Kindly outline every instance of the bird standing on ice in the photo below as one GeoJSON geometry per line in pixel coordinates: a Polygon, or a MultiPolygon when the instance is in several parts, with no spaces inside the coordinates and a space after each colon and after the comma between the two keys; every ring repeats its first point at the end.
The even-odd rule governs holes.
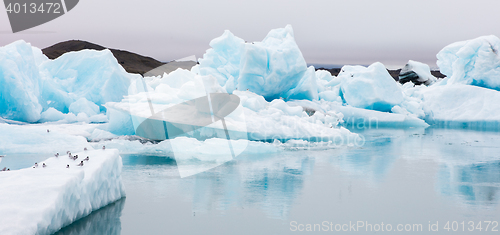
{"type": "Polygon", "coordinates": [[[105,146],[103,145],[102,149],[105,150],[105,146]]]}
{"type": "Polygon", "coordinates": [[[58,157],[59,155],[59,153],[57,153],[56,152],[55,157],[58,157]]]}
{"type": "Polygon", "coordinates": [[[66,167],[66,168],[70,168],[69,163],[66,167]]]}
{"type": "Polygon", "coordinates": [[[85,161],[89,161],[89,156],[88,156],[83,160],[85,161]]]}
{"type": "Polygon", "coordinates": [[[36,163],[35,162],[34,167],[38,167],[38,164],[36,163]]]}
{"type": "Polygon", "coordinates": [[[82,160],[81,163],[78,164],[78,166],[83,166],[84,164],[82,160]]]}
{"type": "Polygon", "coordinates": [[[43,164],[43,168],[45,168],[47,166],[44,162],[43,164]]]}

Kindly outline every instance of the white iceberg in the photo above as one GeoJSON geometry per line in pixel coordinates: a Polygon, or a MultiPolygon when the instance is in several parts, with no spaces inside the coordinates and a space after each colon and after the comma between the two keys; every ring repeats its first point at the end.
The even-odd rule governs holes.
{"type": "Polygon", "coordinates": [[[452,127],[492,128],[500,128],[500,101],[500,92],[494,90],[468,85],[454,84],[456,85],[436,86],[429,87],[416,92],[422,97],[423,103],[423,109],[426,114],[425,118],[428,123],[452,127]]]}
{"type": "Polygon", "coordinates": [[[5,172],[0,172],[0,187],[2,191],[0,199],[0,234],[51,234],[94,211],[122,198],[125,194],[121,176],[122,162],[117,150],[91,150],[74,154],[79,156],[78,160],[74,161],[64,154],[58,157],[53,157],[39,163],[37,167],[5,172]],[[87,156],[91,159],[84,162],[83,166],[76,165],[87,156]],[[46,167],[41,166],[46,163],[46,167]]]}
{"type": "Polygon", "coordinates": [[[403,100],[403,94],[401,85],[399,84],[392,78],[383,64],[376,62],[368,67],[358,66],[344,66],[338,76],[341,81],[341,94],[345,103],[358,108],[369,109],[387,112],[391,110],[393,106],[400,104],[403,100]]]}
{"type": "Polygon", "coordinates": [[[437,81],[437,78],[431,74],[430,67],[426,64],[419,62],[411,60],[409,60],[407,64],[401,69],[399,76],[399,82],[403,84],[410,81],[414,83],[416,85],[424,84],[426,85],[430,85],[437,81]]]}
{"type": "MultiPolygon", "coordinates": [[[[301,107],[291,107],[282,100],[278,99],[268,102],[261,96],[250,91],[233,90],[233,94],[239,97],[240,105],[236,110],[225,118],[226,124],[231,133],[237,133],[234,138],[264,141],[272,141],[276,139],[283,141],[290,139],[304,139],[312,141],[324,140],[328,141],[333,140],[342,141],[344,145],[350,143],[358,136],[345,129],[337,127],[342,118],[336,113],[332,112],[318,113],[310,117],[301,107]]],[[[142,120],[152,116],[151,109],[161,111],[170,108],[179,103],[184,102],[204,96],[209,93],[224,93],[225,89],[219,85],[213,76],[199,76],[186,70],[179,69],[161,78],[145,78],[147,88],[142,90],[143,82],[135,79],[130,88],[131,95],[125,97],[124,101],[117,103],[113,102],[107,103],[109,122],[106,130],[116,134],[134,135],[137,127],[141,120],[135,120],[130,114],[142,117],[142,120]]],[[[222,126],[212,126],[186,133],[187,137],[201,138],[201,140],[208,138],[226,138],[222,126]]],[[[316,74],[312,71],[312,75],[316,74]]]]}
{"type": "Polygon", "coordinates": [[[437,62],[441,72],[448,77],[441,84],[459,84],[474,85],[493,89],[500,90],[500,57],[499,53],[500,47],[500,39],[495,36],[491,35],[489,36],[484,36],[474,39],[466,41],[456,42],[445,47],[437,54],[438,61],[437,62]]]}
{"type": "Polygon", "coordinates": [[[23,41],[17,41],[6,46],[0,48],[0,116],[7,119],[26,122],[36,122],[40,118],[40,114],[42,110],[42,106],[40,103],[41,93],[40,88],[41,78],[36,58],[44,58],[40,49],[32,47],[31,45],[23,41]]]}
{"type": "Polygon", "coordinates": [[[311,71],[307,72],[307,66],[302,54],[295,41],[292,27],[288,25],[284,28],[271,30],[262,42],[246,43],[241,39],[235,36],[230,31],[225,31],[223,35],[211,41],[210,48],[199,61],[199,71],[200,75],[211,75],[216,77],[220,85],[224,87],[231,94],[235,89],[242,91],[248,90],[263,96],[268,100],[283,98],[287,99],[291,98],[298,99],[317,99],[317,89],[314,75],[311,71]]]}

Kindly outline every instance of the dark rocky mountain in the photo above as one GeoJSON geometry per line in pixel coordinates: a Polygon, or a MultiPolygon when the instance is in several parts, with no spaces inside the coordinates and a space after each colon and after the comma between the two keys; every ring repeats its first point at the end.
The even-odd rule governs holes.
{"type": "MultiPolygon", "coordinates": [[[[127,51],[107,48],[108,49],[111,51],[117,60],[127,72],[131,73],[135,73],[143,75],[147,72],[151,70],[159,67],[166,64],[150,57],[147,57],[127,51]]],[[[57,58],[63,54],[67,52],[74,51],[79,51],[85,49],[103,50],[107,47],[105,47],[95,44],[89,42],[78,40],[71,40],[69,41],[61,42],[41,50],[48,58],[53,59],[57,58]]]]}

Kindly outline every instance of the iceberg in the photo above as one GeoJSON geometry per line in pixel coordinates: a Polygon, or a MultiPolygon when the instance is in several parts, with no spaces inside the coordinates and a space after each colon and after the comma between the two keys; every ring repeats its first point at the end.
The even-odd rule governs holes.
{"type": "Polygon", "coordinates": [[[131,79],[138,75],[129,74],[119,65],[112,53],[108,50],[99,51],[87,50],[66,53],[53,61],[42,54],[41,50],[21,40],[0,48],[0,102],[0,117],[12,120],[31,123],[63,120],[70,121],[81,121],[96,122],[107,121],[101,116],[93,117],[105,111],[104,103],[114,101],[120,101],[127,92],[131,79]],[[63,114],[73,113],[76,118],[71,116],[58,114],[49,108],[55,109],[63,114]],[[50,111],[44,115],[41,115],[48,110],[50,111]]]}
{"type": "Polygon", "coordinates": [[[245,43],[244,40],[235,36],[230,31],[225,31],[223,35],[209,42],[211,47],[199,61],[199,71],[201,76],[211,75],[216,77],[220,85],[225,87],[226,91],[231,93],[235,90],[243,91],[248,90],[263,96],[266,100],[270,100],[282,98],[287,99],[317,99],[317,88],[313,71],[307,72],[307,66],[302,54],[295,41],[292,27],[288,25],[284,28],[271,30],[262,42],[245,43]]]}
{"type": "Polygon", "coordinates": [[[399,84],[392,78],[383,64],[376,62],[368,67],[358,66],[344,66],[338,76],[341,80],[340,89],[341,95],[346,104],[359,108],[388,112],[396,105],[400,104],[403,100],[403,94],[401,85],[399,84]]]}
{"type": "Polygon", "coordinates": [[[419,62],[411,60],[409,60],[407,64],[404,66],[400,72],[399,77],[399,82],[403,84],[410,81],[414,84],[417,85],[425,84],[427,86],[432,84],[437,81],[437,78],[432,75],[430,71],[430,67],[426,64],[419,62]]]}
{"type": "Polygon", "coordinates": [[[500,46],[500,39],[495,36],[491,35],[489,36],[484,36],[474,39],[466,41],[456,42],[445,47],[436,55],[438,59],[437,64],[443,74],[447,76],[441,84],[458,84],[473,85],[498,90],[500,90],[500,58],[499,54],[500,46]]]}
{"type": "Polygon", "coordinates": [[[429,123],[443,126],[454,127],[485,128],[500,128],[500,99],[500,92],[485,88],[470,85],[454,84],[455,85],[437,86],[432,86],[415,92],[423,99],[423,109],[426,114],[425,120],[429,123]]]}
{"type": "Polygon", "coordinates": [[[21,40],[0,48],[0,116],[7,119],[26,122],[36,122],[40,118],[40,114],[42,110],[42,106],[39,101],[41,93],[40,88],[41,77],[36,59],[43,60],[43,55],[40,49],[33,47],[29,44],[21,40]]]}
{"type": "Polygon", "coordinates": [[[380,127],[387,128],[424,128],[429,126],[425,121],[408,112],[406,113],[384,112],[373,110],[353,107],[349,105],[345,105],[340,102],[333,102],[322,100],[316,101],[299,100],[301,101],[290,101],[286,103],[292,106],[299,106],[305,109],[310,110],[315,114],[320,113],[336,114],[339,125],[358,130],[371,129],[376,129],[380,127]]]}
{"type": "Polygon", "coordinates": [[[0,210],[0,234],[51,234],[79,219],[88,215],[93,211],[103,207],[124,197],[125,193],[121,177],[122,161],[117,150],[91,150],[74,154],[80,156],[79,160],[89,156],[89,160],[84,162],[83,166],[77,166],[80,161],[75,161],[64,155],[50,158],[40,163],[38,167],[5,172],[0,172],[0,188],[2,188],[0,210]],[[46,167],[41,166],[46,163],[46,167]],[[67,164],[71,167],[66,168],[67,164]]]}
{"type": "MultiPolygon", "coordinates": [[[[327,140],[327,142],[334,139],[338,141],[342,140],[346,144],[357,138],[357,135],[351,133],[344,128],[339,128],[338,124],[341,120],[337,113],[318,113],[310,117],[301,107],[291,107],[284,100],[278,99],[269,102],[262,96],[253,92],[244,90],[234,90],[232,95],[239,97],[239,107],[224,119],[228,130],[233,134],[232,139],[245,139],[257,141],[272,141],[276,139],[283,141],[291,139],[303,139],[313,141],[327,140]]],[[[136,128],[142,121],[153,115],[151,109],[160,111],[169,109],[178,104],[202,97],[212,93],[225,93],[225,88],[220,85],[216,77],[212,76],[200,76],[190,71],[179,69],[161,78],[153,77],[145,78],[146,89],[142,88],[145,84],[139,80],[134,80],[130,88],[130,95],[126,96],[121,102],[111,102],[107,103],[109,122],[105,130],[118,135],[136,135],[136,128]]],[[[184,136],[202,140],[212,138],[226,138],[223,126],[212,125],[188,132],[184,136]]],[[[315,78],[315,70],[311,67],[308,73],[315,78]]],[[[158,140],[166,138],[159,136],[158,140]]],[[[159,127],[163,131],[163,126],[159,127]]]]}
{"type": "MultiPolygon", "coordinates": [[[[100,111],[104,111],[104,105],[106,102],[119,101],[127,94],[131,79],[139,75],[129,74],[118,63],[116,59],[109,50],[96,51],[94,50],[83,50],[75,52],[70,52],[66,53],[54,60],[48,60],[40,65],[41,72],[45,77],[43,87],[41,94],[44,108],[52,107],[64,113],[70,112],[70,107],[73,103],[73,111],[82,111],[82,105],[89,106],[89,101],[100,107],[100,111]]],[[[84,110],[91,113],[85,113],[90,116],[96,111],[95,106],[84,110]]]]}

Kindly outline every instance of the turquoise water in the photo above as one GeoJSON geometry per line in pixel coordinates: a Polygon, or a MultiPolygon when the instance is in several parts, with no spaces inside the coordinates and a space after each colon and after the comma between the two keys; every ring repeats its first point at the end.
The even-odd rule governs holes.
{"type": "Polygon", "coordinates": [[[365,233],[390,226],[393,230],[409,228],[423,234],[429,233],[429,228],[445,233],[447,227],[454,234],[478,232],[478,223],[482,220],[481,233],[498,234],[500,229],[494,221],[500,221],[500,132],[428,128],[424,129],[389,129],[353,130],[365,136],[366,142],[362,147],[348,147],[324,150],[316,149],[298,150],[291,149],[277,154],[240,156],[235,160],[204,173],[181,179],[174,160],[163,157],[123,155],[123,177],[127,193],[126,198],[91,214],[87,217],[61,230],[58,234],[279,234],[298,233],[301,228],[306,230],[309,223],[311,229],[327,231],[354,223],[367,224],[350,232],[365,233]],[[487,233],[485,221],[493,221],[489,224],[487,233]]]}

